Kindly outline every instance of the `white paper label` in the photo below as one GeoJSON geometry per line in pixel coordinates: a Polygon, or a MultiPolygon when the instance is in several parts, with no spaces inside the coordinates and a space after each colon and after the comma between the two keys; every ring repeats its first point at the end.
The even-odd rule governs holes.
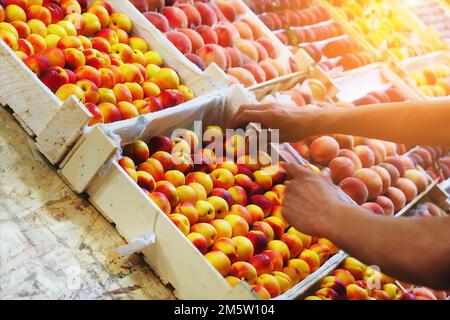
{"type": "Polygon", "coordinates": [[[116,252],[120,254],[121,255],[130,255],[137,252],[141,251],[145,248],[154,244],[155,242],[156,236],[154,232],[148,232],[138,237],[133,239],[126,245],[116,248],[116,252]]]}

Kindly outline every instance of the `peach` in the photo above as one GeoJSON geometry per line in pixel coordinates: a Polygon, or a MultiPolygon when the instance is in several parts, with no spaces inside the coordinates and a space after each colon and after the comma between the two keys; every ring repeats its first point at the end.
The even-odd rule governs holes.
{"type": "Polygon", "coordinates": [[[235,277],[239,279],[245,279],[249,284],[253,284],[256,282],[257,278],[257,272],[254,266],[247,262],[241,261],[237,261],[239,262],[234,262],[231,266],[230,274],[235,277]]]}
{"type": "MultiPolygon", "coordinates": [[[[45,7],[37,5],[32,5],[27,8],[26,18],[29,20],[32,19],[36,19],[42,21],[46,26],[50,24],[51,24],[52,17],[50,11],[45,7]]],[[[7,17],[8,20],[8,6],[6,9],[7,17]]],[[[18,18],[14,19],[15,20],[27,21],[26,20],[22,20],[18,18]]]]}
{"type": "MultiPolygon", "coordinates": [[[[159,161],[153,158],[149,158],[144,162],[140,163],[137,168],[139,170],[145,171],[152,175],[156,182],[160,181],[165,179],[165,176],[163,167],[159,161]]],[[[120,107],[119,105],[119,109],[120,111],[120,107]]]]}
{"type": "Polygon", "coordinates": [[[205,44],[218,44],[218,39],[217,35],[212,27],[204,25],[198,26],[195,30],[202,38],[205,44]]]}
{"type": "Polygon", "coordinates": [[[245,18],[240,20],[245,23],[252,29],[252,33],[254,37],[255,40],[257,40],[263,37],[264,35],[264,31],[258,22],[251,18],[245,18]]]}
{"type": "Polygon", "coordinates": [[[355,281],[355,279],[353,275],[348,270],[342,269],[337,269],[331,274],[335,277],[341,280],[341,282],[345,285],[343,286],[347,286],[354,283],[355,281]]]}
{"type": "Polygon", "coordinates": [[[142,75],[140,69],[137,65],[128,63],[123,64],[118,67],[124,76],[124,82],[126,83],[128,82],[141,84],[145,79],[142,75]]]}
{"type": "Polygon", "coordinates": [[[41,36],[37,34],[30,34],[26,39],[33,47],[34,52],[35,54],[40,53],[46,49],[47,45],[47,44],[44,38],[41,36]]]}
{"type": "Polygon", "coordinates": [[[139,186],[145,189],[150,192],[151,192],[154,190],[155,186],[155,181],[152,176],[148,173],[144,171],[139,171],[137,170],[138,181],[137,182],[139,186]]]}
{"type": "Polygon", "coordinates": [[[281,293],[283,293],[289,290],[292,286],[292,281],[290,277],[285,273],[280,271],[275,271],[271,274],[275,277],[279,284],[280,285],[281,293]]]}
{"type": "Polygon", "coordinates": [[[70,13],[65,16],[64,19],[67,21],[72,23],[76,30],[76,34],[79,35],[83,35],[85,32],[87,27],[86,20],[81,14],[77,13],[73,12],[75,13],[70,13]]]}
{"type": "MultiPolygon", "coordinates": [[[[99,98],[99,92],[98,88],[92,81],[88,80],[84,79],[86,80],[80,80],[76,82],[76,85],[82,89],[84,93],[85,101],[87,103],[97,103],[99,98]]],[[[123,114],[122,117],[123,119],[123,114]]]]}
{"type": "Polygon", "coordinates": [[[318,254],[314,251],[307,249],[303,249],[299,256],[299,259],[303,260],[309,265],[310,269],[311,272],[315,272],[320,266],[320,258],[318,254]]]}
{"type": "Polygon", "coordinates": [[[263,46],[269,58],[273,59],[277,59],[279,55],[278,51],[273,42],[266,38],[260,38],[262,39],[258,39],[257,42],[259,45],[263,46]]]}
{"type": "Polygon", "coordinates": [[[275,68],[271,62],[266,60],[267,61],[261,61],[259,64],[260,68],[261,67],[265,74],[265,77],[266,81],[271,80],[278,77],[279,76],[277,68],[275,68]]]}
{"type": "Polygon", "coordinates": [[[204,255],[206,259],[224,278],[230,271],[231,267],[231,263],[229,259],[223,252],[219,251],[212,251],[204,255]]]}
{"type": "Polygon", "coordinates": [[[151,23],[159,30],[164,33],[168,31],[169,29],[169,22],[167,18],[163,15],[157,12],[153,12],[149,11],[143,14],[146,19],[151,23]]]}
{"type": "Polygon", "coordinates": [[[248,24],[244,22],[240,21],[236,21],[234,22],[233,23],[234,27],[238,30],[240,37],[243,39],[249,40],[253,40],[253,34],[252,30],[248,24]]]}
{"type": "Polygon", "coordinates": [[[394,210],[395,212],[399,212],[405,206],[406,202],[406,198],[404,193],[399,189],[395,187],[390,187],[386,193],[384,195],[390,199],[393,202],[394,206],[394,210]]]}
{"type": "Polygon", "coordinates": [[[370,169],[374,171],[379,175],[382,180],[383,187],[382,188],[381,194],[384,194],[390,186],[391,184],[391,178],[388,171],[384,168],[380,166],[374,166],[370,168],[370,169]]]}
{"type": "Polygon", "coordinates": [[[258,284],[255,284],[251,286],[253,291],[255,291],[255,292],[261,299],[265,300],[269,300],[271,297],[271,296],[268,290],[263,286],[258,284]]]}
{"type": "MultiPolygon", "coordinates": [[[[235,175],[234,180],[235,187],[236,186],[238,186],[245,190],[246,192],[250,192],[252,190],[253,182],[251,178],[248,175],[239,173],[240,174],[235,175]]],[[[238,195],[236,191],[236,196],[238,195]]],[[[252,176],[251,170],[250,173],[252,176]]],[[[241,193],[241,191],[238,192],[241,193]]]]}
{"type": "Polygon", "coordinates": [[[385,291],[391,300],[397,300],[401,297],[402,293],[398,286],[392,283],[388,283],[388,284],[383,285],[383,291],[385,291]]]}
{"type": "Polygon", "coordinates": [[[296,230],[296,229],[292,227],[288,229],[287,233],[296,235],[301,240],[303,244],[303,248],[309,248],[311,245],[312,241],[312,237],[296,230]]]}
{"type": "Polygon", "coordinates": [[[290,267],[296,269],[298,273],[299,281],[300,281],[308,277],[311,272],[310,267],[308,263],[302,259],[290,259],[287,264],[287,267],[290,267]]]}
{"type": "Polygon", "coordinates": [[[339,295],[334,289],[330,288],[322,288],[315,292],[315,295],[321,299],[322,300],[337,300],[339,299],[339,295]]]}
{"type": "Polygon", "coordinates": [[[113,91],[117,100],[117,102],[125,101],[126,102],[132,102],[132,96],[131,92],[128,87],[124,84],[120,83],[114,84],[113,91]]]}
{"type": "Polygon", "coordinates": [[[361,262],[354,258],[350,257],[349,257],[344,260],[342,267],[347,270],[353,275],[355,279],[362,279],[363,276],[367,269],[367,266],[361,262]]]}
{"type": "Polygon", "coordinates": [[[273,271],[273,266],[272,261],[269,256],[262,254],[258,254],[249,258],[248,262],[256,269],[258,276],[259,276],[263,274],[270,273],[273,271]]]}
{"type": "Polygon", "coordinates": [[[264,46],[262,45],[258,42],[257,41],[253,41],[252,43],[256,50],[257,50],[258,54],[258,58],[257,62],[261,62],[268,59],[269,57],[269,56],[264,46]]]}
{"type": "Polygon", "coordinates": [[[283,259],[281,254],[280,253],[280,252],[273,250],[266,250],[261,252],[262,254],[267,256],[271,259],[273,268],[273,271],[281,271],[283,267],[283,259]]]}
{"type": "Polygon", "coordinates": [[[206,192],[206,194],[208,194],[212,191],[213,187],[213,182],[209,175],[205,173],[201,172],[192,172],[194,173],[189,173],[186,178],[186,183],[189,184],[193,182],[195,182],[201,184],[204,188],[206,192]]]}
{"type": "Polygon", "coordinates": [[[266,74],[263,68],[258,65],[259,64],[253,63],[248,63],[241,66],[245,69],[251,72],[256,82],[259,83],[266,81],[266,74]]]}
{"type": "Polygon", "coordinates": [[[174,31],[166,33],[166,35],[169,39],[178,49],[180,51],[185,54],[192,52],[196,52],[206,44],[200,34],[194,30],[186,28],[182,28],[177,30],[177,32],[174,31]],[[180,33],[184,35],[186,38],[179,36],[180,33]]]}
{"type": "Polygon", "coordinates": [[[233,237],[245,235],[249,230],[249,226],[245,219],[240,216],[234,214],[230,214],[226,216],[225,215],[224,220],[230,223],[232,227],[232,233],[233,237]]]}
{"type": "Polygon", "coordinates": [[[174,89],[178,88],[179,84],[179,78],[175,70],[174,70],[170,68],[162,68],[154,75],[153,80],[160,88],[162,90],[174,89]]]}
{"type": "Polygon", "coordinates": [[[204,200],[197,200],[195,204],[198,214],[198,221],[201,222],[208,222],[215,218],[215,211],[214,206],[210,203],[204,200]]]}
{"type": "Polygon", "coordinates": [[[217,234],[216,230],[211,224],[202,222],[199,222],[191,226],[191,232],[194,232],[199,233],[203,235],[207,241],[207,246],[208,248],[212,246],[216,240],[217,238],[217,234]]]}
{"type": "Polygon", "coordinates": [[[403,177],[405,172],[405,170],[403,162],[399,156],[388,156],[383,162],[391,164],[396,167],[399,173],[400,177],[403,177]]]}
{"type": "Polygon", "coordinates": [[[74,12],[79,13],[83,12],[82,11],[82,9],[80,3],[77,1],[62,1],[61,6],[62,11],[64,15],[74,12]]]}
{"type": "Polygon", "coordinates": [[[263,211],[265,217],[269,216],[272,209],[272,203],[269,199],[262,195],[254,195],[249,199],[249,203],[252,204],[254,204],[260,207],[263,211]]]}
{"type": "Polygon", "coordinates": [[[237,261],[238,257],[237,256],[237,245],[229,238],[218,238],[214,243],[211,249],[211,251],[219,251],[224,253],[229,259],[232,263],[236,261],[237,261]]]}
{"type": "Polygon", "coordinates": [[[267,290],[270,294],[271,298],[275,298],[281,294],[281,289],[279,284],[276,278],[273,276],[269,274],[263,274],[258,277],[256,282],[260,285],[267,289],[267,290]]]}
{"type": "Polygon", "coordinates": [[[223,24],[218,24],[213,27],[213,29],[217,35],[218,43],[220,46],[225,47],[232,47],[235,41],[239,39],[239,37],[235,32],[229,25],[223,24]]]}
{"type": "Polygon", "coordinates": [[[187,28],[188,26],[188,19],[184,11],[177,7],[171,6],[169,7],[165,7],[161,9],[160,13],[166,17],[169,23],[169,26],[174,29],[179,28],[187,28]]]}
{"type": "Polygon", "coordinates": [[[192,171],[194,165],[192,159],[190,155],[180,152],[174,152],[172,155],[173,162],[175,167],[175,169],[180,171],[184,174],[186,174],[191,171],[192,171]]]}
{"type": "Polygon", "coordinates": [[[243,236],[236,236],[232,238],[232,240],[237,246],[237,250],[238,260],[241,261],[247,261],[253,256],[254,250],[252,243],[249,239],[243,236]]]}
{"type": "MultiPolygon", "coordinates": [[[[186,185],[181,185],[177,187],[176,188],[179,195],[180,201],[180,202],[184,202],[195,203],[197,200],[197,194],[195,190],[191,187],[186,185]]],[[[172,178],[172,185],[173,183],[174,182],[172,178]]]]}
{"type": "MultiPolygon", "coordinates": [[[[291,266],[287,266],[282,269],[282,272],[287,275],[290,279],[291,281],[291,285],[294,286],[300,282],[302,280],[300,272],[297,268],[291,266]]],[[[307,265],[305,266],[309,268],[307,265]]]]}
{"type": "Polygon", "coordinates": [[[406,202],[410,202],[411,201],[417,196],[418,192],[416,185],[410,180],[406,178],[399,178],[395,185],[394,186],[399,189],[403,192],[405,196],[406,202]]]}
{"type": "Polygon", "coordinates": [[[231,238],[232,236],[232,228],[230,223],[222,219],[216,219],[209,222],[216,230],[218,239],[219,238],[231,238]]]}
{"type": "Polygon", "coordinates": [[[300,238],[293,234],[287,233],[286,233],[282,235],[281,240],[282,241],[286,244],[289,249],[290,255],[290,257],[295,257],[299,255],[303,248],[303,244],[300,238]]]}
{"type": "Polygon", "coordinates": [[[79,50],[75,48],[66,48],[68,49],[64,49],[65,65],[65,66],[69,68],[76,69],[79,67],[84,66],[86,61],[85,58],[84,54],[79,50]]]}
{"type": "Polygon", "coordinates": [[[339,149],[339,145],[335,139],[331,137],[327,136],[323,136],[316,139],[311,143],[310,147],[311,157],[317,162],[325,165],[338,155],[339,149]]]}
{"type": "Polygon", "coordinates": [[[201,58],[202,58],[206,66],[209,66],[212,62],[216,63],[218,67],[224,70],[226,69],[227,62],[227,58],[226,53],[223,48],[217,45],[213,44],[206,44],[206,45],[202,47],[198,50],[197,55],[201,58]]]}
{"type": "Polygon", "coordinates": [[[219,188],[228,189],[232,187],[234,183],[234,178],[232,173],[228,170],[223,168],[219,168],[219,169],[214,170],[210,175],[214,188],[219,188]]]}
{"type": "Polygon", "coordinates": [[[389,163],[382,163],[378,166],[382,167],[387,170],[390,176],[391,180],[391,184],[395,184],[400,176],[400,174],[397,168],[393,165],[389,163]]]}
{"type": "Polygon", "coordinates": [[[93,67],[86,65],[78,67],[75,71],[75,74],[77,78],[77,80],[88,80],[95,84],[97,87],[100,86],[100,79],[101,81],[100,73],[98,70],[93,67]]]}
{"type": "Polygon", "coordinates": [[[368,292],[364,289],[355,284],[351,284],[346,287],[346,296],[348,300],[368,300],[368,292]]]}
{"type": "Polygon", "coordinates": [[[353,163],[355,170],[356,171],[362,168],[362,164],[361,161],[357,155],[352,151],[348,149],[341,149],[340,151],[339,149],[338,157],[345,157],[350,159],[353,163]]]}
{"type": "Polygon", "coordinates": [[[373,151],[367,146],[363,145],[359,145],[354,148],[354,153],[358,156],[361,161],[363,168],[367,168],[372,167],[375,163],[375,155],[373,151]]]}
{"type": "Polygon", "coordinates": [[[196,27],[200,25],[201,23],[201,16],[197,9],[192,5],[188,3],[177,3],[177,7],[184,12],[185,15],[187,19],[187,26],[190,27],[196,27]]]}
{"type": "Polygon", "coordinates": [[[373,298],[375,298],[377,300],[390,300],[390,298],[389,296],[385,291],[377,289],[372,289],[371,292],[370,296],[373,298]]]}
{"type": "Polygon", "coordinates": [[[187,236],[189,233],[190,227],[190,223],[187,217],[184,215],[176,213],[169,215],[169,218],[183,234],[187,236]]]}
{"type": "MultiPolygon", "coordinates": [[[[67,100],[68,96],[75,95],[76,98],[80,99],[80,101],[84,103],[85,100],[84,95],[84,91],[78,86],[74,84],[70,84],[69,83],[62,85],[55,93],[56,96],[63,101],[67,100]]],[[[24,60],[26,61],[30,58],[34,57],[32,56],[24,60]]]]}
{"type": "Polygon", "coordinates": [[[252,224],[253,220],[253,218],[249,210],[245,207],[241,205],[235,204],[233,205],[232,205],[229,212],[230,214],[234,214],[240,216],[245,219],[245,220],[249,225],[252,224]]]}
{"type": "Polygon", "coordinates": [[[288,246],[287,245],[287,244],[280,240],[271,240],[267,245],[268,250],[272,250],[277,252],[280,253],[284,263],[288,263],[287,262],[290,258],[290,251],[288,246]]]}
{"type": "Polygon", "coordinates": [[[221,219],[228,215],[229,211],[228,203],[223,198],[216,196],[210,196],[207,200],[207,202],[211,204],[213,206],[216,218],[221,219]]]}
{"type": "Polygon", "coordinates": [[[340,182],[346,178],[354,176],[355,170],[353,163],[349,158],[343,157],[336,157],[330,161],[328,165],[331,171],[331,177],[333,181],[335,184],[339,184],[340,182]]]}
{"type": "Polygon", "coordinates": [[[338,143],[340,147],[340,149],[350,149],[350,150],[354,148],[354,140],[353,136],[349,135],[348,135],[337,134],[333,136],[338,143]]]}
{"type": "Polygon", "coordinates": [[[206,238],[201,234],[196,232],[192,232],[188,234],[187,237],[192,243],[202,254],[206,254],[208,249],[208,244],[206,238]]]}
{"type": "Polygon", "coordinates": [[[109,24],[110,20],[110,17],[108,12],[104,6],[92,4],[87,10],[87,12],[95,15],[98,19],[102,28],[106,28],[109,24]]]}
{"type": "Polygon", "coordinates": [[[138,165],[146,161],[149,157],[149,149],[147,145],[144,141],[140,140],[136,140],[135,142],[124,147],[124,154],[130,157],[138,165]]]}
{"type": "Polygon", "coordinates": [[[147,81],[142,84],[143,93],[145,98],[154,97],[158,97],[161,93],[161,91],[159,87],[153,82],[147,82],[147,81]]]}
{"type": "Polygon", "coordinates": [[[210,4],[203,3],[199,2],[195,2],[194,5],[201,17],[201,24],[203,25],[212,26],[216,24],[218,20],[215,12],[210,4]]]}
{"type": "MultiPolygon", "coordinates": [[[[132,26],[132,22],[131,21],[125,14],[117,12],[113,12],[109,17],[109,28],[110,28],[117,31],[118,30],[122,30],[126,33],[129,34],[131,30],[132,26]]],[[[89,22],[87,18],[87,23],[89,27],[89,22]]],[[[87,14],[82,14],[85,15],[87,14]]]]}
{"type": "Polygon", "coordinates": [[[346,287],[341,279],[335,276],[326,276],[322,281],[320,287],[323,288],[329,288],[333,290],[341,297],[343,297],[346,293],[346,287]]]}
{"type": "Polygon", "coordinates": [[[258,51],[255,46],[250,40],[241,39],[236,41],[235,42],[235,48],[236,48],[243,54],[250,59],[255,62],[259,62],[259,58],[258,51]]]}
{"type": "MultiPolygon", "coordinates": [[[[11,32],[8,30],[4,29],[0,29],[0,39],[4,41],[12,50],[17,51],[18,49],[18,40],[16,36],[11,32]]],[[[34,51],[35,47],[33,45],[33,53],[34,51]]],[[[29,40],[28,38],[27,41],[29,40]]]]}
{"type": "Polygon", "coordinates": [[[368,200],[372,200],[374,199],[381,194],[383,187],[383,182],[379,174],[373,170],[365,168],[359,170],[354,174],[354,178],[356,178],[360,180],[364,183],[367,188],[368,192],[368,200]]]}
{"type": "Polygon", "coordinates": [[[88,65],[94,67],[95,69],[99,69],[105,67],[108,63],[108,61],[104,54],[99,51],[95,49],[88,49],[83,51],[84,57],[85,55],[86,65],[88,65]]]}
{"type": "Polygon", "coordinates": [[[404,177],[408,179],[413,182],[416,186],[418,193],[420,193],[424,191],[428,185],[428,181],[426,175],[420,171],[416,169],[409,169],[405,171],[404,177]]]}
{"type": "Polygon", "coordinates": [[[316,252],[319,256],[321,265],[325,263],[328,259],[330,255],[330,252],[329,247],[323,244],[317,243],[310,247],[310,250],[316,252]]]}
{"type": "Polygon", "coordinates": [[[254,254],[258,254],[266,250],[268,244],[268,240],[266,235],[262,232],[260,231],[252,230],[245,234],[245,238],[246,236],[252,243],[254,250],[254,254]]]}
{"type": "MultiPolygon", "coordinates": [[[[117,101],[113,90],[105,88],[100,88],[99,91],[99,98],[98,103],[110,103],[114,105],[115,105],[117,101]]],[[[66,71],[67,73],[67,68],[66,71]]]]}
{"type": "Polygon", "coordinates": [[[84,35],[89,37],[94,35],[101,30],[101,23],[98,17],[92,13],[86,12],[82,14],[82,16],[86,22],[86,28],[84,32],[84,35]]]}
{"type": "Polygon", "coordinates": [[[119,165],[123,168],[128,168],[135,169],[136,165],[135,167],[134,161],[131,158],[126,156],[122,156],[122,158],[118,161],[119,165]]]}
{"type": "Polygon", "coordinates": [[[40,75],[40,80],[51,90],[55,93],[58,89],[58,88],[67,83],[68,83],[68,76],[66,72],[60,67],[51,67],[47,69],[40,75]]]}
{"type": "Polygon", "coordinates": [[[379,206],[383,208],[384,214],[384,215],[391,216],[394,214],[394,205],[392,201],[388,198],[384,196],[378,196],[375,200],[375,204],[376,202],[379,206]]]}
{"type": "Polygon", "coordinates": [[[98,107],[104,118],[104,123],[110,123],[114,122],[122,120],[121,119],[121,113],[119,109],[113,104],[109,102],[102,102],[98,104],[98,107]]]}

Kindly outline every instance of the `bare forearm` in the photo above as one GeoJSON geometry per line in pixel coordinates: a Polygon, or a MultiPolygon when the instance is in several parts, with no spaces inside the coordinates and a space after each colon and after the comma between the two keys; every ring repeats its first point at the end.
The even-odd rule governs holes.
{"type": "Polygon", "coordinates": [[[350,255],[367,263],[379,266],[382,272],[408,282],[425,285],[439,289],[450,289],[450,218],[432,218],[426,219],[398,218],[379,216],[367,214],[365,210],[358,207],[345,205],[345,208],[330,221],[325,236],[329,238],[350,255]],[[351,228],[347,227],[351,220],[351,228]]]}
{"type": "Polygon", "coordinates": [[[420,144],[433,145],[450,145],[450,100],[445,101],[422,103],[423,102],[394,103],[356,107],[326,108],[316,113],[311,130],[315,135],[324,134],[346,134],[373,138],[414,145],[420,144]]]}

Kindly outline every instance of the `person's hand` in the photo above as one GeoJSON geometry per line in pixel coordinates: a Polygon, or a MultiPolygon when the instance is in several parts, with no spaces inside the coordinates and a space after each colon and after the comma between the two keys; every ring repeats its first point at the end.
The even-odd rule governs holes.
{"type": "Polygon", "coordinates": [[[287,163],[286,168],[291,180],[288,180],[283,202],[283,216],[288,222],[292,226],[299,231],[312,236],[327,236],[330,226],[332,229],[334,219],[340,219],[346,210],[357,205],[351,204],[348,199],[342,191],[337,187],[325,176],[313,172],[296,163],[287,163]]]}
{"type": "Polygon", "coordinates": [[[249,122],[260,123],[263,128],[279,129],[280,138],[280,142],[296,142],[315,134],[316,122],[321,109],[314,106],[302,107],[295,107],[274,102],[269,103],[249,105],[242,105],[231,122],[231,128],[237,128],[246,126],[249,122]]]}

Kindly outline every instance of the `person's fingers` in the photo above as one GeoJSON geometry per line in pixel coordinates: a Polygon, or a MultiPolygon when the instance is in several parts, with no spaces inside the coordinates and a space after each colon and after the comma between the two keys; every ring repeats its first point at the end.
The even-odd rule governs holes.
{"type": "Polygon", "coordinates": [[[307,176],[308,176],[312,173],[307,169],[305,168],[301,165],[295,162],[290,162],[286,164],[285,169],[289,177],[294,178],[299,178],[307,176]]]}
{"type": "Polygon", "coordinates": [[[262,123],[265,116],[261,111],[253,110],[245,110],[240,113],[236,115],[233,119],[230,124],[231,128],[242,128],[244,127],[251,122],[256,123],[261,123],[264,128],[264,123],[262,123]]]}

